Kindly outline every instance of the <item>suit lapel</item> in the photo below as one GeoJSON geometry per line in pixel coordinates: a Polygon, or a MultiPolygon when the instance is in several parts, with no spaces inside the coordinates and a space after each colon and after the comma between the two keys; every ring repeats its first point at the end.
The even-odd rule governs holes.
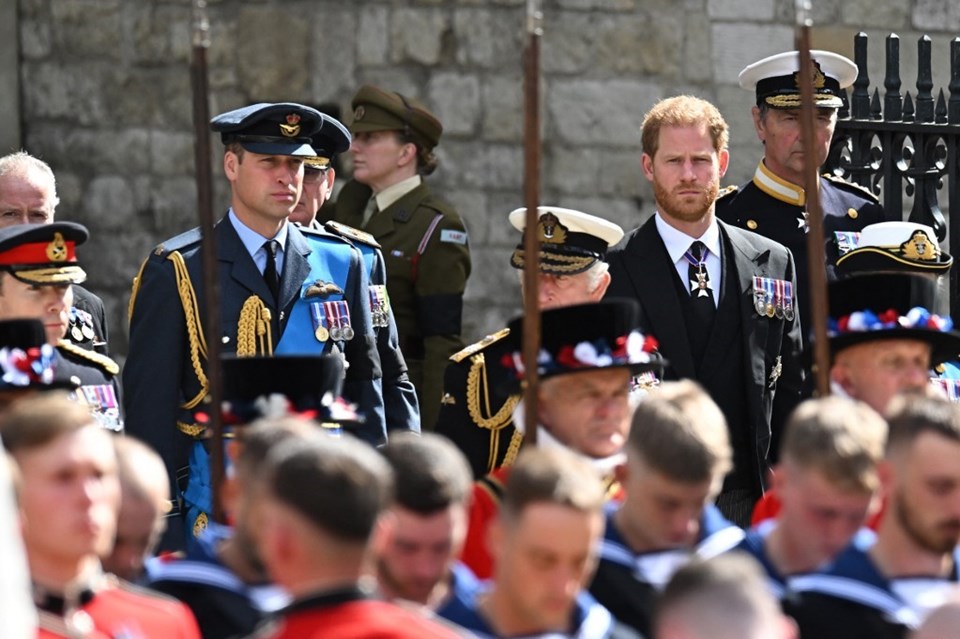
{"type": "MultiPolygon", "coordinates": [[[[284,263],[281,279],[278,305],[279,309],[284,310],[299,297],[300,290],[310,271],[310,266],[306,257],[311,253],[311,249],[303,236],[294,225],[288,223],[288,231],[287,244],[285,248],[284,263]]],[[[281,321],[281,330],[284,323],[281,321]]]]}
{"type": "Polygon", "coordinates": [[[660,350],[670,362],[670,367],[678,378],[696,378],[696,369],[687,338],[683,313],[674,281],[678,276],[656,228],[655,221],[652,216],[638,231],[622,255],[626,273],[645,314],[649,319],[649,329],[660,344],[660,350]]]}
{"type": "MultiPolygon", "coordinates": [[[[750,361],[753,383],[763,390],[766,386],[766,364],[765,360],[767,340],[770,322],[760,317],[754,309],[753,276],[769,277],[768,262],[770,254],[768,250],[759,251],[749,242],[744,233],[720,223],[722,232],[733,250],[733,257],[738,274],[740,293],[740,310],[744,332],[743,340],[745,361],[750,361]]],[[[751,398],[759,396],[755,393],[748,393],[751,398]]]]}

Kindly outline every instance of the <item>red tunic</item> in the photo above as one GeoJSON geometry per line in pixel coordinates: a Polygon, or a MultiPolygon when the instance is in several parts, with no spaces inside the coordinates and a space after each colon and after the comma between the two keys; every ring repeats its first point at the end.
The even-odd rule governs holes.
{"type": "Polygon", "coordinates": [[[76,629],[90,633],[83,635],[86,639],[112,639],[116,637],[127,639],[200,639],[201,635],[193,615],[185,605],[177,601],[153,594],[126,583],[107,585],[96,591],[91,598],[70,616],[71,627],[62,615],[44,609],[39,610],[39,630],[38,635],[39,639],[76,637],[76,629]]]}
{"type": "Polygon", "coordinates": [[[342,593],[334,593],[296,601],[281,613],[281,618],[263,627],[254,636],[260,639],[454,639],[462,636],[445,626],[434,622],[424,616],[387,602],[367,598],[360,593],[347,591],[342,593]]]}
{"type": "Polygon", "coordinates": [[[468,525],[468,531],[460,559],[481,579],[488,579],[492,577],[493,561],[487,548],[486,539],[488,527],[499,511],[501,501],[505,484],[510,472],[510,467],[500,467],[474,483],[468,525]]]}

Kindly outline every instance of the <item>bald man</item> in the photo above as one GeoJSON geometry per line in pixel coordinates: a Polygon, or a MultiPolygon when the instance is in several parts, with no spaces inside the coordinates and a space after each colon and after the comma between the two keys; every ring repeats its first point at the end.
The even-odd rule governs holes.
{"type": "Polygon", "coordinates": [[[119,476],[121,487],[121,503],[119,511],[114,545],[111,554],[102,558],[104,570],[130,582],[137,582],[142,578],[145,559],[152,554],[165,527],[164,515],[170,510],[169,482],[165,466],[159,455],[137,439],[130,437],[119,437],[114,440],[117,455],[119,476]]]}

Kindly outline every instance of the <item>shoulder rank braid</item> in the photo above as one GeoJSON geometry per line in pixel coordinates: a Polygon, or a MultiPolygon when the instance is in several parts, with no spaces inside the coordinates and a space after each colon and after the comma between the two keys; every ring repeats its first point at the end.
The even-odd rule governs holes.
{"type": "Polygon", "coordinates": [[[73,355],[91,362],[111,375],[117,375],[120,369],[118,364],[110,358],[104,355],[76,345],[69,341],[61,340],[58,344],[58,348],[65,350],[73,355]]]}

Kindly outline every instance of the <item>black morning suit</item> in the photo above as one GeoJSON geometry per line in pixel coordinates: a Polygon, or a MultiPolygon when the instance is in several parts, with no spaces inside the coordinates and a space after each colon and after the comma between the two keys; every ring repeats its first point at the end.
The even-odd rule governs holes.
{"type": "Polygon", "coordinates": [[[605,297],[629,297],[641,302],[641,328],[655,337],[669,365],[664,372],[664,379],[693,379],[704,387],[727,415],[733,446],[742,441],[749,450],[740,450],[736,460],[749,465],[734,472],[758,494],[764,485],[772,451],[786,418],[799,401],[804,376],[800,360],[800,330],[799,313],[793,319],[759,316],[754,307],[753,276],[760,276],[795,282],[794,263],[789,251],[777,243],[718,221],[722,246],[722,291],[716,317],[701,362],[695,361],[684,308],[689,296],[687,282],[681,282],[652,217],[647,222],[630,233],[622,244],[608,254],[612,281],[605,297]]]}

